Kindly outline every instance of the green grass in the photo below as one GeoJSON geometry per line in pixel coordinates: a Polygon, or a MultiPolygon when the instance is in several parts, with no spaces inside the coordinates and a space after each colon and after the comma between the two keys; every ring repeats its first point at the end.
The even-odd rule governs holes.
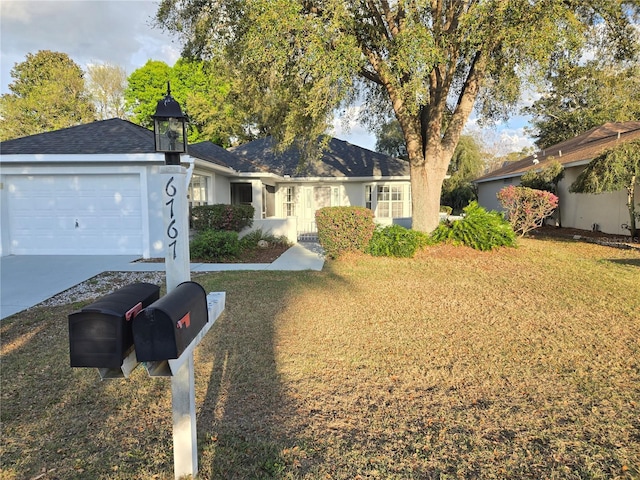
{"type": "MultiPolygon", "coordinates": [[[[355,256],[327,262],[322,272],[222,272],[196,278],[208,291],[227,291],[227,309],[196,351],[196,386],[200,477],[206,479],[289,478],[327,479],[529,478],[587,479],[640,478],[640,252],[565,241],[522,239],[519,248],[485,252],[447,246],[430,247],[412,260],[355,256]]],[[[79,305],[34,309],[1,322],[2,364],[0,411],[2,422],[0,478],[5,479],[168,479],[173,478],[169,379],[151,378],[139,367],[129,380],[100,381],[95,370],[68,368],[67,315],[79,305]]]]}

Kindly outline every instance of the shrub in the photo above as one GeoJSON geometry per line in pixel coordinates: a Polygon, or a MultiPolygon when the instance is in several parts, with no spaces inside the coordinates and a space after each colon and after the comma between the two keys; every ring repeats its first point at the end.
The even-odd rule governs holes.
{"type": "Polygon", "coordinates": [[[551,192],[533,189],[526,187],[518,187],[511,185],[504,188],[498,192],[497,197],[503,207],[506,211],[507,217],[514,231],[519,232],[522,237],[529,231],[539,227],[543,222],[545,218],[551,215],[558,205],[558,197],[551,192]]]}
{"type": "Polygon", "coordinates": [[[250,227],[253,223],[254,207],[250,205],[237,205],[218,204],[214,205],[205,205],[193,207],[191,212],[193,223],[193,228],[199,231],[210,229],[240,232],[244,227],[250,227]]]}
{"type": "Polygon", "coordinates": [[[431,235],[431,241],[435,243],[449,241],[457,245],[462,244],[484,252],[502,246],[516,246],[516,236],[511,226],[500,213],[494,211],[488,212],[474,201],[463,209],[464,218],[452,221],[447,220],[441,223],[431,235]]]}
{"type": "Polygon", "coordinates": [[[190,243],[190,255],[192,259],[206,260],[215,262],[235,259],[241,254],[241,246],[237,232],[215,230],[209,229],[198,233],[190,243]]]}
{"type": "Polygon", "coordinates": [[[428,237],[425,233],[413,230],[407,229],[399,225],[391,225],[383,228],[377,227],[373,234],[368,246],[366,252],[373,256],[403,257],[408,258],[413,257],[418,249],[422,248],[428,244],[428,237]]]}
{"type": "Polygon", "coordinates": [[[441,205],[439,210],[441,214],[442,213],[446,213],[447,215],[451,215],[453,211],[453,209],[451,206],[445,205],[441,205]]]}
{"type": "Polygon", "coordinates": [[[372,211],[364,207],[325,207],[316,211],[315,215],[319,242],[325,251],[326,255],[331,258],[335,258],[343,253],[357,251],[364,252],[372,237],[375,227],[372,211]]]}

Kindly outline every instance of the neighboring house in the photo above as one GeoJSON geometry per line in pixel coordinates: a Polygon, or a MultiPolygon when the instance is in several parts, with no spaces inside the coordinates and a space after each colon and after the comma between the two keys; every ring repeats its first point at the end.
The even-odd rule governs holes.
{"type": "MultiPolygon", "coordinates": [[[[1,255],[52,254],[121,254],[140,255],[145,258],[163,256],[162,185],[158,170],[164,163],[164,154],[154,152],[153,132],[125,120],[111,119],[7,141],[0,143],[0,203],[1,255]]],[[[319,164],[309,165],[304,175],[296,172],[298,161],[293,152],[280,156],[273,155],[269,140],[260,140],[235,149],[232,153],[206,141],[190,146],[181,161],[188,166],[190,182],[188,190],[191,205],[226,203],[249,203],[256,208],[254,227],[289,236],[292,241],[314,231],[313,214],[317,208],[328,205],[360,205],[372,208],[382,222],[410,216],[409,170],[405,162],[333,139],[319,164]]]]}
{"type": "Polygon", "coordinates": [[[624,142],[640,139],[640,122],[608,123],[590,130],[581,135],[544,149],[517,162],[512,162],[475,180],[478,190],[478,203],[488,210],[502,210],[496,195],[502,188],[511,184],[519,185],[521,176],[526,172],[534,169],[539,170],[555,159],[565,167],[564,179],[559,184],[558,195],[562,226],[586,230],[596,229],[605,233],[629,235],[629,231],[623,226],[628,224],[627,193],[623,191],[595,194],[585,194],[569,193],[570,186],[589,162],[605,150],[624,142]]]}

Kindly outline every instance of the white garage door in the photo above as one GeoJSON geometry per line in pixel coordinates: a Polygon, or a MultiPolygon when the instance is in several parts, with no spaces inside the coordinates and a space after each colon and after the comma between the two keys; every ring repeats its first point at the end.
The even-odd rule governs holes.
{"type": "Polygon", "coordinates": [[[142,229],[140,179],[138,175],[120,175],[53,175],[7,176],[9,222],[11,253],[19,255],[34,254],[71,254],[75,255],[96,254],[142,254],[142,229]]]}

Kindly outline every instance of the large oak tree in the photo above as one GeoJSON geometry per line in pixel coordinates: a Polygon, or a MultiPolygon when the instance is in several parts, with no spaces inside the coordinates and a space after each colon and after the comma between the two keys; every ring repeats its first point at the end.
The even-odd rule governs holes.
{"type": "Polygon", "coordinates": [[[364,99],[372,116],[389,108],[401,125],[411,168],[413,227],[427,232],[437,227],[441,186],[464,126],[475,106],[483,117],[495,118],[505,114],[517,103],[523,81],[540,76],[563,52],[580,50],[585,44],[585,31],[594,24],[601,24],[607,42],[621,55],[632,53],[636,32],[629,26],[629,16],[638,12],[637,0],[396,0],[162,0],[157,17],[159,24],[183,36],[186,56],[213,57],[224,54],[234,65],[250,96],[265,107],[275,134],[285,145],[302,140],[311,145],[325,129],[338,106],[364,99]]]}

